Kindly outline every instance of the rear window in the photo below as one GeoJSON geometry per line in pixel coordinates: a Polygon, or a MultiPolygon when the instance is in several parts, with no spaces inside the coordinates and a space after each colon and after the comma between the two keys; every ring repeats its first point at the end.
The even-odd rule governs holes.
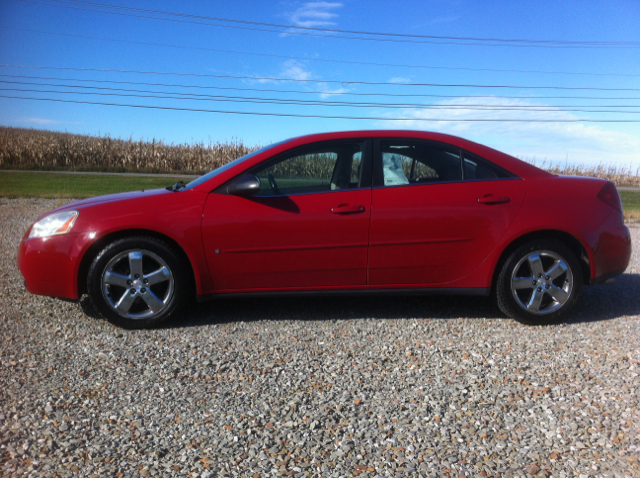
{"type": "Polygon", "coordinates": [[[506,171],[501,169],[494,165],[487,162],[487,161],[465,152],[463,155],[464,160],[463,164],[464,174],[464,180],[488,180],[514,177],[513,175],[506,171]]]}

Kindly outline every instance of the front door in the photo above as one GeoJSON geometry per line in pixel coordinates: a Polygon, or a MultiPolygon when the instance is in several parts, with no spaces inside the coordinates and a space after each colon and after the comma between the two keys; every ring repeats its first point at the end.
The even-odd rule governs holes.
{"type": "Polygon", "coordinates": [[[202,227],[206,256],[216,292],[315,288],[365,285],[371,196],[368,140],[324,143],[306,147],[267,161],[247,173],[255,174],[261,181],[260,191],[253,196],[245,197],[228,194],[223,187],[210,194],[205,205],[202,227]]]}

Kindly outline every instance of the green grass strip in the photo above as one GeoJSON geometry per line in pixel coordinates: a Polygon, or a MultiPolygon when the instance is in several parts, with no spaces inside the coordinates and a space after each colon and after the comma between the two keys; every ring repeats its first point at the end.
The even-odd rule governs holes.
{"type": "Polygon", "coordinates": [[[163,188],[182,180],[186,183],[191,180],[187,178],[177,178],[150,176],[139,176],[77,175],[37,173],[17,173],[0,171],[0,197],[16,198],[21,197],[56,198],[84,198],[122,192],[147,189],[163,188]]]}
{"type": "Polygon", "coordinates": [[[619,191],[622,201],[624,212],[635,211],[640,211],[640,191],[626,191],[619,191]]]}

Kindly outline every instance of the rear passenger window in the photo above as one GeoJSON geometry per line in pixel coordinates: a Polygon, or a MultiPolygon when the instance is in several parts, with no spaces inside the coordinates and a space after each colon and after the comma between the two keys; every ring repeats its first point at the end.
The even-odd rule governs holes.
{"type": "Polygon", "coordinates": [[[462,168],[460,154],[458,150],[438,146],[425,142],[403,141],[381,141],[381,148],[384,186],[392,186],[418,183],[462,181],[462,168]]]}

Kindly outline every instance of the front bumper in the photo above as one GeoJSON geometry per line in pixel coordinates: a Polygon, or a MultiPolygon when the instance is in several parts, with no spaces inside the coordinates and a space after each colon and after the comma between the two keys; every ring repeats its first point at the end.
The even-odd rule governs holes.
{"type": "Polygon", "coordinates": [[[78,299],[78,289],[77,278],[80,261],[84,253],[94,239],[95,233],[70,233],[62,235],[27,239],[26,234],[19,246],[17,260],[19,268],[25,280],[27,290],[34,294],[58,297],[74,300],[78,299]]]}

